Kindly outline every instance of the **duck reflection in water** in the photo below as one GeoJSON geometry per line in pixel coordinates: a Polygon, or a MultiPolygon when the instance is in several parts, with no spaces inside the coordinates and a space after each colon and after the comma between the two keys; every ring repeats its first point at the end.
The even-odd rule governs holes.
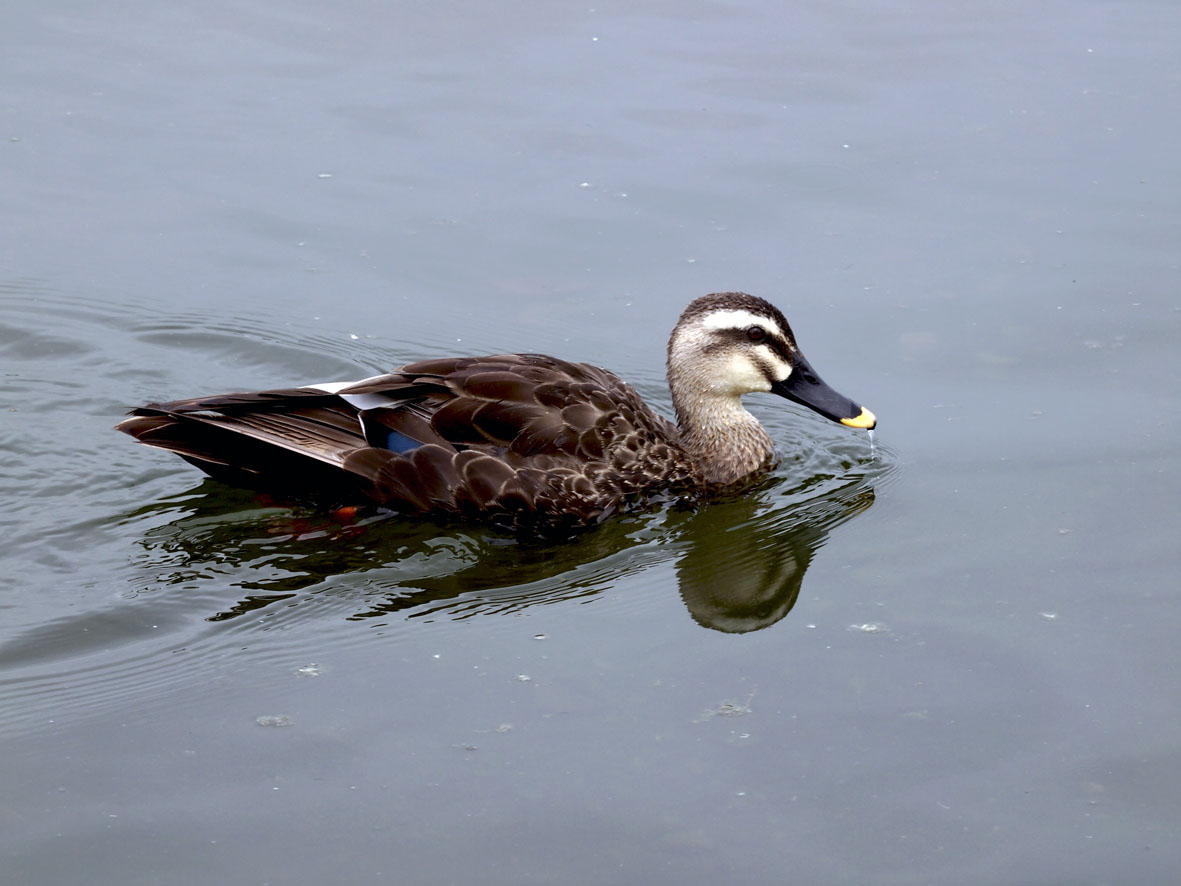
{"type": "Polygon", "coordinates": [[[831,530],[872,505],[875,493],[868,477],[856,472],[840,481],[830,478],[822,494],[803,486],[782,493],[774,480],[741,497],[719,500],[693,510],[670,506],[658,512],[624,518],[580,538],[578,545],[526,544],[500,535],[368,517],[341,524],[311,511],[306,517],[287,509],[261,508],[250,494],[206,481],[195,495],[153,504],[138,513],[149,518],[166,509],[186,513],[148,532],[143,539],[145,581],[139,593],[157,593],[164,587],[221,581],[246,592],[237,602],[205,617],[210,621],[229,620],[282,603],[289,607],[314,598],[321,611],[326,602],[346,619],[454,619],[517,613],[532,607],[597,596],[615,586],[621,579],[673,561],[681,598],[694,621],[703,627],[733,634],[768,628],[792,610],[815,552],[827,542],[831,530]]]}
{"type": "Polygon", "coordinates": [[[703,627],[729,633],[744,633],[768,627],[785,617],[797,602],[805,574],[817,550],[827,542],[830,529],[873,505],[874,489],[856,484],[802,506],[770,514],[751,513],[749,519],[724,527],[715,525],[719,518],[706,509],[690,528],[688,544],[676,565],[680,594],[692,618],[703,627]]]}

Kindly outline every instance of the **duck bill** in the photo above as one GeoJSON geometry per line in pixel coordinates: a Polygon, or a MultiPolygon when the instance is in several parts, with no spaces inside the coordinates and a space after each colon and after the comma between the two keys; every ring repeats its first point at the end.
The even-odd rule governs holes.
{"type": "Polygon", "coordinates": [[[876,426],[876,419],[873,413],[828,386],[815,372],[802,355],[797,354],[792,371],[788,378],[772,385],[772,392],[815,411],[824,417],[850,427],[871,430],[876,426]]]}

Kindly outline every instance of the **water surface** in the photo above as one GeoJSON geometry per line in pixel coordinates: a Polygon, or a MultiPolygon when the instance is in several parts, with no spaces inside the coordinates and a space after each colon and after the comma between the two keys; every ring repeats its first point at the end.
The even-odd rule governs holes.
{"type": "Polygon", "coordinates": [[[18,883],[355,883],[1172,883],[1181,864],[1181,694],[1177,682],[1178,301],[1181,230],[1179,12],[1169,3],[915,4],[652,3],[384,9],[365,4],[57,5],[0,12],[0,390],[2,397],[0,652],[0,870],[18,883]],[[877,443],[769,398],[749,398],[784,452],[777,472],[750,494],[693,511],[669,507],[627,516],[568,545],[522,545],[479,528],[384,520],[352,523],[223,486],[110,430],[127,407],[152,399],[360,377],[427,355],[532,350],[608,365],[667,412],[662,353],[671,323],[692,296],[738,288],[775,300],[823,377],[880,416],[877,443]]]}

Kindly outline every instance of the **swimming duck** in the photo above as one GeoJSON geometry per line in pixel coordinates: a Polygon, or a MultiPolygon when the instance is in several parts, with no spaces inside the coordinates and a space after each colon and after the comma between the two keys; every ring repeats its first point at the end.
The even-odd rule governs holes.
{"type": "Polygon", "coordinates": [[[664,498],[697,498],[740,487],[771,469],[777,457],[769,434],[741,403],[742,394],[771,391],[852,428],[874,429],[875,415],[826,385],[803,356],[782,313],[766,300],[735,291],[697,297],[682,313],[667,344],[667,375],[677,424],[654,412],[629,385],[607,370],[536,353],[423,360],[365,380],[153,403],[136,409],[117,428],[143,443],[175,452],[213,477],[242,485],[327,494],[342,505],[370,501],[402,513],[471,517],[521,532],[561,534],[598,523],[625,508],[664,498]]]}

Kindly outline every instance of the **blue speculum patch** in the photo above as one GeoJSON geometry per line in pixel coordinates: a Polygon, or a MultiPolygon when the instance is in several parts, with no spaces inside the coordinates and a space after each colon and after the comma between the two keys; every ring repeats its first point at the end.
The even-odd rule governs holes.
{"type": "Polygon", "coordinates": [[[387,436],[385,448],[398,453],[404,453],[412,450],[422,445],[420,442],[396,430],[390,430],[387,436]]]}

